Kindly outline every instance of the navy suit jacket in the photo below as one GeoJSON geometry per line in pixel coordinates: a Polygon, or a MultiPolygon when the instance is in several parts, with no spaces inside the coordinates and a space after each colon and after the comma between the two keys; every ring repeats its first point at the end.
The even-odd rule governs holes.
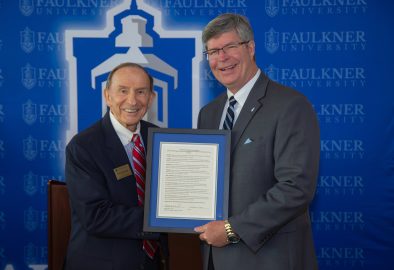
{"type": "MultiPolygon", "coordinates": [[[[114,269],[112,270],[140,269],[147,257],[142,249],[142,239],[159,238],[158,234],[143,233],[143,207],[138,206],[135,178],[133,174],[118,180],[113,169],[126,165],[131,166],[126,152],[110,121],[109,112],[103,118],[92,126],[73,137],[66,149],[66,180],[70,198],[72,217],[72,226],[65,268],[69,270],[80,269],[86,270],[90,269],[99,270],[114,269]]],[[[146,147],[148,127],[154,127],[154,125],[141,120],[141,134],[146,147]]],[[[164,240],[161,246],[166,245],[164,240]]]]}

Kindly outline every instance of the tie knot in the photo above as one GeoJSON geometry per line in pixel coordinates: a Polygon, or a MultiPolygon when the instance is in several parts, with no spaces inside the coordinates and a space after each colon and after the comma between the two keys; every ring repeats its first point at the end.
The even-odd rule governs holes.
{"type": "Polygon", "coordinates": [[[133,134],[132,141],[134,143],[134,147],[137,147],[141,149],[142,150],[143,148],[141,138],[139,134],[133,134]]]}
{"type": "Polygon", "coordinates": [[[135,144],[140,143],[140,137],[136,132],[134,135],[133,133],[132,140],[134,143],[135,144]]]}
{"type": "Polygon", "coordinates": [[[235,96],[231,96],[229,99],[229,106],[234,107],[237,102],[235,98],[233,97],[235,96]]]}

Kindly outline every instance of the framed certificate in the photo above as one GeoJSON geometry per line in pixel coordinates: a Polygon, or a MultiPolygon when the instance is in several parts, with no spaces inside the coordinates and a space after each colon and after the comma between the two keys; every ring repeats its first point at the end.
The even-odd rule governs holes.
{"type": "Polygon", "coordinates": [[[176,129],[160,128],[149,128],[148,135],[147,164],[144,212],[144,231],[157,232],[195,233],[193,228],[214,220],[225,220],[228,216],[228,200],[231,132],[226,130],[176,129]]]}

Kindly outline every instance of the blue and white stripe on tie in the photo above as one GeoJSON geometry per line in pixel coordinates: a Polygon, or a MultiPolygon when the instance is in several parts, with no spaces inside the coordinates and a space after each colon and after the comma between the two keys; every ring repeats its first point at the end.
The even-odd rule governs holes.
{"type": "Polygon", "coordinates": [[[223,123],[223,129],[227,130],[231,130],[233,126],[234,122],[235,112],[235,105],[237,102],[234,97],[235,96],[231,96],[229,99],[229,104],[224,122],[223,123]]]}

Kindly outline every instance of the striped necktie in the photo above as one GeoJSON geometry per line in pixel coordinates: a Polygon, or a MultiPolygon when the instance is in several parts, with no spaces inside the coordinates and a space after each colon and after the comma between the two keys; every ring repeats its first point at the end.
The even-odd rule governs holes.
{"type": "Polygon", "coordinates": [[[229,104],[224,122],[223,123],[223,129],[227,130],[231,130],[233,126],[235,114],[235,105],[237,102],[234,97],[235,96],[231,96],[229,99],[229,104]]]}
{"type": "MultiPolygon", "coordinates": [[[[132,141],[134,142],[134,146],[132,150],[132,154],[134,171],[136,181],[136,185],[138,197],[138,202],[139,206],[142,206],[144,202],[145,183],[145,179],[146,171],[145,173],[146,164],[145,155],[145,151],[140,138],[139,134],[133,134],[132,141]]],[[[156,251],[158,247],[157,241],[151,240],[143,240],[143,249],[152,260],[156,251]]]]}

